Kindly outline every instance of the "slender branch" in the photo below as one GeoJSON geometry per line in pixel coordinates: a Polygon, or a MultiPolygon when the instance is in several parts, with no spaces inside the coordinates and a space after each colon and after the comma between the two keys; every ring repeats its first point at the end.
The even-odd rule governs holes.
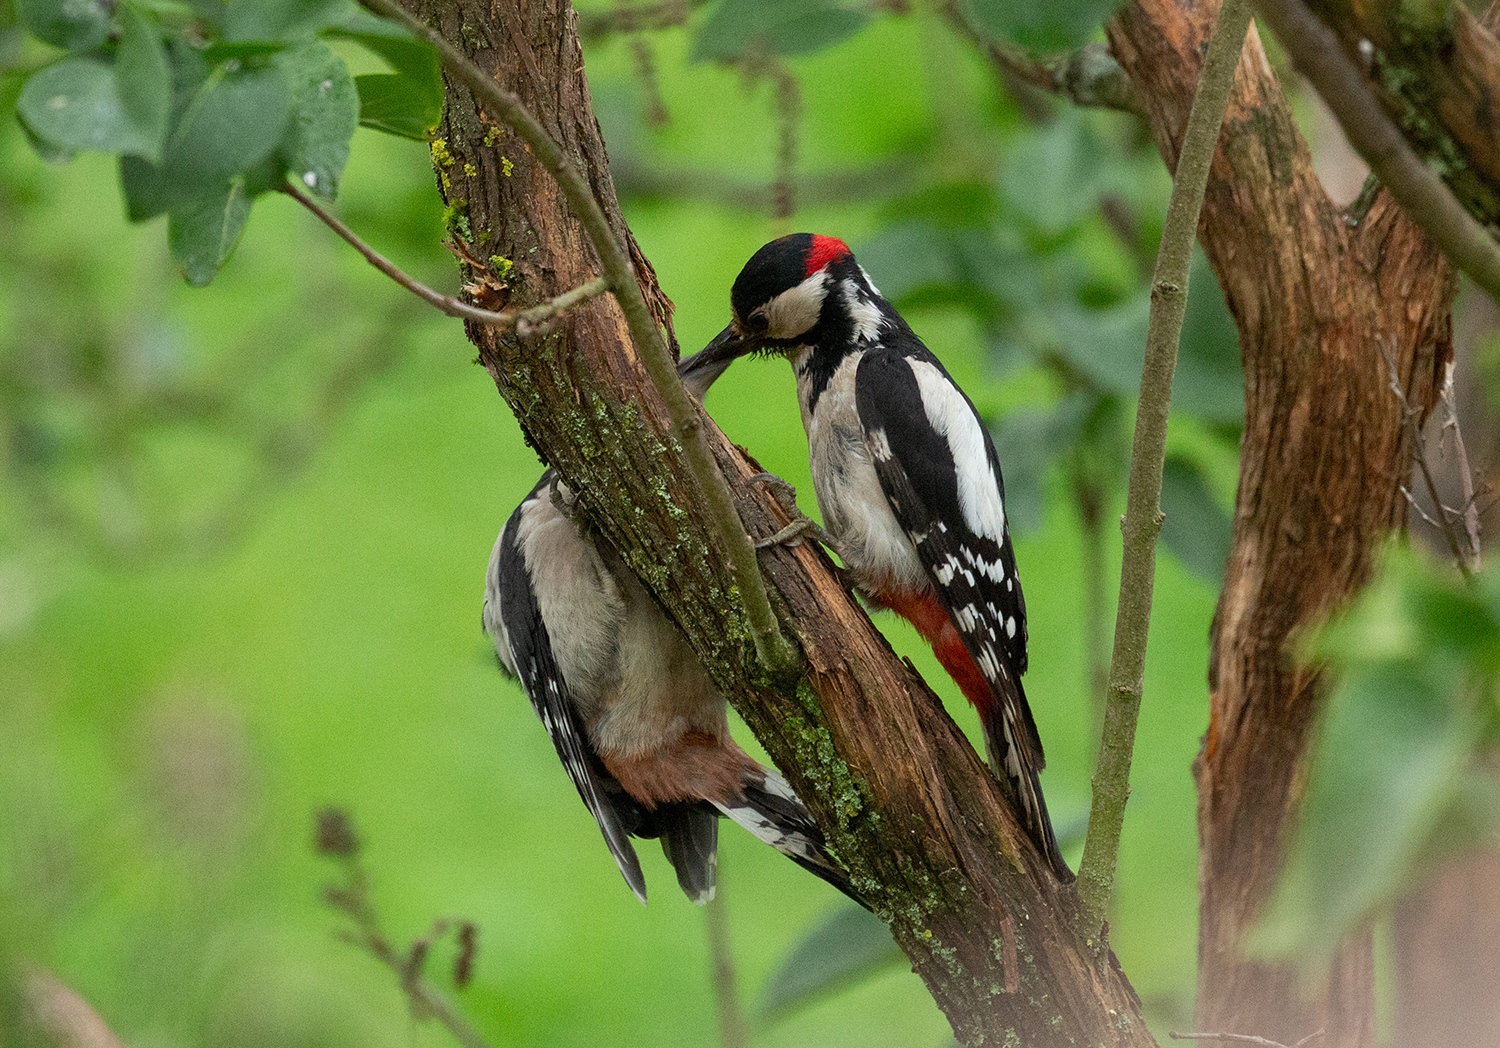
{"type": "Polygon", "coordinates": [[[410,14],[395,0],[361,0],[370,10],[402,25],[436,49],[444,66],[470,89],[490,112],[514,130],[555,179],[598,254],[603,273],[620,307],[642,363],[666,407],[707,511],[707,522],[735,577],[758,659],[774,675],[794,666],[797,657],[780,631],[753,548],[735,507],[728,485],[714,461],[701,422],[701,411],[683,388],[670,355],[647,306],[621,236],[613,229],[586,179],[518,98],[495,81],[439,33],[410,14]]]}
{"type": "Polygon", "coordinates": [[[295,199],[359,252],[375,267],[420,298],[451,316],[508,330],[513,328],[524,334],[579,303],[609,290],[607,281],[603,278],[597,278],[537,306],[517,311],[489,311],[471,305],[451,296],[443,294],[414,279],[372,248],[339,219],[288,181],[280,190],[295,199]]]}
{"type": "Polygon", "coordinates": [[[603,11],[577,11],[579,37],[584,40],[593,40],[615,33],[636,33],[682,25],[686,22],[693,8],[702,5],[707,0],[662,0],[662,2],[634,7],[622,6],[603,11]]]}
{"type": "Polygon", "coordinates": [[[1472,473],[1458,420],[1454,391],[1454,363],[1450,360],[1446,368],[1440,396],[1446,416],[1443,426],[1444,431],[1451,428],[1453,434],[1463,501],[1462,513],[1468,545],[1468,558],[1471,568],[1477,572],[1480,568],[1481,544],[1480,519],[1472,473]]]}
{"type": "Polygon", "coordinates": [[[1252,1035],[1216,1032],[1212,1033],[1181,1033],[1169,1031],[1168,1037],[1175,1040],[1202,1040],[1225,1041],[1257,1045],[1263,1048],[1303,1048],[1315,1039],[1324,1036],[1325,1031],[1320,1029],[1289,1046],[1279,1042],[1252,1035]]]}
{"type": "Polygon", "coordinates": [[[1150,319],[1129,476],[1120,593],[1100,755],[1092,786],[1093,797],[1085,848],[1077,883],[1080,902],[1078,931],[1089,941],[1099,940],[1115,877],[1137,720],[1143,691],[1144,666],[1154,582],[1155,548],[1161,524],[1160,499],[1171,388],[1187,298],[1191,256],[1208,175],[1250,18],[1250,0],[1226,0],[1219,14],[1187,122],[1152,283],[1150,319]]]}
{"type": "Polygon", "coordinates": [[[737,992],[733,954],[730,943],[727,916],[724,906],[722,875],[716,897],[706,904],[704,911],[710,950],[716,1010],[719,1024],[721,1048],[747,1048],[748,1040],[745,1023],[737,992]]]}
{"type": "Polygon", "coordinates": [[[1258,0],[1257,7],[1301,73],[1310,81],[1335,114],[1351,144],[1410,217],[1421,226],[1454,265],[1467,274],[1500,304],[1500,246],[1483,226],[1469,214],[1436,174],[1417,156],[1365,86],[1361,74],[1344,51],[1337,36],[1299,0],[1258,0]]]}
{"type": "Polygon", "coordinates": [[[950,0],[944,6],[951,22],[976,45],[982,47],[1001,72],[1019,81],[1060,96],[1081,107],[1111,109],[1144,117],[1144,110],[1132,84],[1105,44],[1094,43],[1045,59],[1038,58],[1017,45],[1002,41],[991,41],[978,29],[959,3],[950,0]]]}
{"type": "Polygon", "coordinates": [[[1460,547],[1453,525],[1453,518],[1456,514],[1442,503],[1426,459],[1425,440],[1420,427],[1421,410],[1411,405],[1402,385],[1394,357],[1382,338],[1377,337],[1377,345],[1389,371],[1389,386],[1401,406],[1404,425],[1413,443],[1414,455],[1429,495],[1439,519],[1435,520],[1417,507],[1411,494],[1403,485],[1401,489],[1407,500],[1423,518],[1439,530],[1446,540],[1456,563],[1465,578],[1471,577],[1470,562],[1460,547]]]}

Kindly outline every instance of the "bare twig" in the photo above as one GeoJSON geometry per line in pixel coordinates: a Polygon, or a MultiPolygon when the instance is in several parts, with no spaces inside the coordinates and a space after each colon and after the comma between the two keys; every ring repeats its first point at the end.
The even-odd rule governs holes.
{"type": "Polygon", "coordinates": [[[1074,51],[1042,59],[1011,43],[990,41],[978,29],[959,3],[950,0],[944,6],[950,20],[958,30],[977,46],[982,47],[1000,71],[1016,80],[1060,96],[1081,107],[1110,109],[1145,116],[1144,110],[1130,81],[1105,44],[1089,43],[1074,51]]]}
{"type": "Polygon", "coordinates": [[[1160,498],[1171,391],[1188,291],[1191,257],[1208,175],[1250,18],[1250,0],[1225,0],[1211,39],[1188,118],[1152,283],[1150,317],[1129,474],[1120,592],[1104,724],[1097,769],[1092,781],[1092,803],[1084,853],[1078,875],[1078,930],[1087,941],[1098,943],[1113,887],[1144,677],[1144,665],[1154,586],[1155,549],[1162,521],[1160,498]]]}
{"type": "Polygon", "coordinates": [[[1169,1030],[1168,1037],[1175,1040],[1204,1040],[1223,1041],[1256,1045],[1262,1048],[1303,1048],[1315,1039],[1324,1036],[1326,1030],[1320,1029],[1289,1046],[1279,1042],[1256,1036],[1221,1032],[1205,1033],[1181,1033],[1169,1030]]]}
{"type": "MultiPolygon", "coordinates": [[[[494,1048],[463,1016],[449,1000],[426,982],[422,970],[433,940],[447,933],[453,922],[438,920],[426,936],[413,941],[404,954],[393,947],[383,931],[368,895],[368,876],[359,859],[360,842],[345,812],[329,807],[316,813],[316,840],[318,852],[338,862],[345,873],[344,883],[327,887],[324,895],[329,905],[350,917],[356,927],[340,934],[346,941],[365,950],[388,967],[397,977],[416,1017],[437,1019],[464,1048],[494,1048]]],[[[462,985],[472,964],[474,933],[470,922],[457,922],[460,951],[454,979],[462,985]]]]}
{"type": "Polygon", "coordinates": [[[784,63],[775,62],[773,74],[776,90],[776,102],[778,122],[778,141],[776,179],[773,188],[773,220],[788,221],[796,210],[795,190],[795,174],[801,110],[801,92],[797,78],[784,63]]]}
{"type": "Polygon", "coordinates": [[[1500,303],[1500,245],[1464,207],[1435,173],[1416,154],[1364,84],[1362,74],[1346,54],[1334,32],[1320,20],[1299,0],[1257,0],[1256,6],[1302,74],[1307,77],[1336,116],[1350,142],[1385,187],[1453,263],[1500,303]]]}
{"type": "Polygon", "coordinates": [[[582,40],[593,40],[615,33],[636,33],[681,25],[685,23],[692,9],[707,2],[707,0],[664,0],[662,2],[634,7],[620,6],[608,11],[578,11],[578,33],[582,40]]]}
{"type": "Polygon", "coordinates": [[[654,54],[650,42],[642,36],[634,36],[631,41],[631,48],[635,64],[636,74],[642,89],[646,106],[646,122],[653,127],[661,127],[669,121],[669,114],[666,108],[656,70],[654,54]]]}
{"type": "Polygon", "coordinates": [[[1481,546],[1480,519],[1474,482],[1458,419],[1454,389],[1454,363],[1450,360],[1446,368],[1441,391],[1441,399],[1446,417],[1443,424],[1443,431],[1452,430],[1458,470],[1464,502],[1461,511],[1465,527],[1471,569],[1477,572],[1480,568],[1481,546]]]}
{"type": "Polygon", "coordinates": [[[411,15],[395,0],[362,0],[374,13],[396,22],[435,47],[444,66],[476,95],[488,111],[515,131],[555,179],[597,253],[605,278],[621,309],[639,357],[671,417],[674,434],[683,447],[705,508],[709,530],[732,570],[759,662],[775,675],[794,667],[798,657],[780,631],[751,542],[739,517],[728,484],[715,463],[702,426],[700,409],[682,387],[676,368],[649,309],[620,235],[611,225],[583,174],[520,101],[455,47],[442,34],[411,15]]]}
{"type": "MultiPolygon", "coordinates": [[[[1404,391],[1393,354],[1382,337],[1377,336],[1377,345],[1389,371],[1389,386],[1402,408],[1403,422],[1413,443],[1415,459],[1436,512],[1441,519],[1436,521],[1418,507],[1419,514],[1442,533],[1462,574],[1467,578],[1472,574],[1471,564],[1460,545],[1453,522],[1459,514],[1442,503],[1426,458],[1425,439],[1420,426],[1421,411],[1411,405],[1404,391]]],[[[1411,506],[1417,506],[1409,491],[1403,486],[1401,490],[1411,506]]],[[[1467,489],[1472,490],[1471,479],[1467,489]]]]}
{"type": "Polygon", "coordinates": [[[711,958],[716,1010],[719,1024],[721,1048],[746,1048],[748,1041],[745,1023],[737,992],[733,955],[730,943],[727,916],[724,907],[723,885],[721,881],[716,897],[708,902],[704,908],[711,958]]]}
{"type": "Polygon", "coordinates": [[[496,312],[475,307],[452,296],[442,294],[409,276],[367,244],[346,225],[289,181],[281,190],[300,203],[364,256],[372,265],[420,298],[451,316],[525,334],[580,302],[607,291],[609,283],[603,278],[597,278],[537,306],[524,310],[496,312]]]}

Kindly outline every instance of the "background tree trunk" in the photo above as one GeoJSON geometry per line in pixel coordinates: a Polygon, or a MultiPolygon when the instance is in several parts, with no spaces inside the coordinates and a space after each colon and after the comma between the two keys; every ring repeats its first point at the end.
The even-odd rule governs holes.
{"type": "MultiPolygon", "coordinates": [[[[761,561],[787,626],[807,662],[801,680],[767,681],[759,671],[723,557],[709,542],[694,505],[697,497],[658,396],[640,367],[614,299],[604,296],[570,312],[553,331],[522,338],[471,327],[481,357],[533,443],[579,494],[582,512],[617,549],[685,629],[710,671],[811,808],[869,904],[884,918],[960,1037],[970,1044],[1153,1046],[1135,995],[1106,946],[1081,942],[1073,931],[1072,894],[1057,885],[1006,806],[993,779],[931,691],[899,660],[811,546],[768,551],[761,561]]],[[[595,256],[555,185],[514,136],[492,126],[463,87],[450,82],[441,146],[433,150],[455,232],[498,273],[509,260],[508,287],[495,296],[511,306],[534,304],[598,275],[595,256]]],[[[569,9],[563,0],[441,0],[415,9],[519,97],[584,170],[615,226],[623,230],[569,9]]],[[[763,493],[744,484],[753,467],[713,429],[717,457],[736,492],[746,526],[763,535],[785,522],[763,493]]],[[[664,316],[669,307],[637,252],[643,287],[664,316]]]]}
{"type": "MultiPolygon", "coordinates": [[[[1421,234],[1382,194],[1363,221],[1333,206],[1313,173],[1310,158],[1252,28],[1242,59],[1200,221],[1200,238],[1238,325],[1246,381],[1246,415],[1233,544],[1211,637],[1209,725],[1195,769],[1199,788],[1200,920],[1197,1027],[1293,1042],[1323,1026],[1328,1046],[1366,1045],[1373,1042],[1372,960],[1368,933],[1346,942],[1320,991],[1307,998],[1294,967],[1249,960],[1243,941],[1272,885],[1300,792],[1307,738],[1323,692],[1316,670],[1297,665],[1288,643],[1299,629],[1325,616],[1366,580],[1379,539],[1403,523],[1408,509],[1400,488],[1409,474],[1413,449],[1380,347],[1393,358],[1410,402],[1425,411],[1435,402],[1437,379],[1451,352],[1449,309],[1456,284],[1450,269],[1421,234]]],[[[1163,156],[1172,167],[1217,4],[1140,0],[1123,10],[1108,29],[1117,56],[1136,85],[1163,156]]]]}

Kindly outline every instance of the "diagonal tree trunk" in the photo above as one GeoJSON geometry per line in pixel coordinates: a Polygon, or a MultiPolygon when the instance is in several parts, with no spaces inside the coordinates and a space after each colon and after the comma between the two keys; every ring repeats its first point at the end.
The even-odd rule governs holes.
{"type": "MultiPolygon", "coordinates": [[[[1419,232],[1383,195],[1361,221],[1332,205],[1319,182],[1253,30],[1246,44],[1200,221],[1200,237],[1238,325],[1246,382],[1246,415],[1232,552],[1211,633],[1209,725],[1195,769],[1199,788],[1200,920],[1197,1026],[1204,1030],[1251,1034],[1291,1043],[1322,1027],[1330,1047],[1373,1044],[1372,965],[1368,933],[1345,944],[1321,988],[1306,998],[1294,967],[1250,960],[1243,942],[1272,884],[1299,795],[1309,730],[1323,694],[1317,670],[1297,665],[1289,645],[1298,631],[1338,606],[1369,577],[1372,551],[1384,534],[1404,524],[1407,506],[1399,488],[1409,475],[1413,452],[1381,351],[1391,354],[1410,402],[1426,411],[1435,401],[1437,376],[1450,355],[1451,270],[1419,232]]],[[[1169,0],[1140,0],[1123,10],[1108,29],[1116,55],[1138,89],[1163,156],[1172,167],[1216,3],[1180,5],[1169,0]]]]}
{"type": "MultiPolygon", "coordinates": [[[[1073,931],[1074,903],[1021,832],[988,772],[930,690],[890,648],[832,574],[826,557],[809,547],[769,550],[760,560],[787,630],[806,661],[801,679],[768,680],[758,667],[722,552],[712,547],[695,505],[698,496],[660,400],[636,357],[614,299],[602,296],[568,313],[553,331],[522,337],[471,327],[482,360],[536,447],[579,494],[583,513],[618,550],[684,629],[710,671],[814,812],[869,904],[884,918],[962,1040],[972,1044],[1153,1046],[1138,1000],[1106,946],[1082,942],[1073,931]]],[[[599,275],[595,255],[552,180],[512,134],[493,125],[463,86],[450,82],[441,143],[433,151],[455,232],[509,284],[498,296],[514,307],[536,303],[599,275]]],[[[616,228],[623,231],[569,7],[561,0],[432,0],[412,8],[520,97],[586,174],[616,228]]],[[[785,522],[762,493],[744,484],[752,466],[711,427],[718,463],[732,482],[746,526],[763,535],[785,522]]],[[[635,262],[649,301],[670,309],[638,251],[635,262]]]]}

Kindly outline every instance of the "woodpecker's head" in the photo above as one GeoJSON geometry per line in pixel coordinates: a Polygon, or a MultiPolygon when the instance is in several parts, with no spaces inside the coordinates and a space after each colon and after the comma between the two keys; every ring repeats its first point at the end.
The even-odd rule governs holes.
{"type": "Polygon", "coordinates": [[[790,354],[806,346],[838,347],[875,338],[883,321],[884,303],[846,245],[835,237],[801,233],[782,237],[763,246],[752,256],[736,279],[731,294],[733,322],[718,338],[736,343],[737,355],[758,352],[790,354]]]}

